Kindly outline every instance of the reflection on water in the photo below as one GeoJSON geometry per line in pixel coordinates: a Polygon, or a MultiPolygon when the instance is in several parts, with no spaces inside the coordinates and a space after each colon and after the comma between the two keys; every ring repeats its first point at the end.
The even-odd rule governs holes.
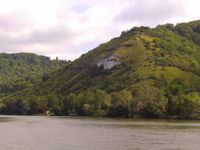
{"type": "Polygon", "coordinates": [[[13,121],[16,119],[13,117],[7,117],[1,116],[0,118],[0,122],[4,122],[13,121]]]}
{"type": "Polygon", "coordinates": [[[158,120],[160,121],[152,120],[133,120],[98,118],[99,119],[91,118],[69,117],[53,117],[31,116],[4,116],[0,118],[0,150],[71,150],[148,150],[186,150],[190,149],[194,150],[198,150],[200,146],[200,122],[194,121],[174,121],[158,120]]]}

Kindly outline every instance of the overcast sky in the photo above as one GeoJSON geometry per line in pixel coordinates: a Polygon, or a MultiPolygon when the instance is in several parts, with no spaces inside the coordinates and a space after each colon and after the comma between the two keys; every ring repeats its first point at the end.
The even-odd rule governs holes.
{"type": "Polygon", "coordinates": [[[57,55],[61,59],[70,59],[72,60],[78,57],[82,54],[94,48],[100,44],[107,41],[113,37],[119,36],[122,31],[132,28],[134,26],[144,25],[153,27],[159,24],[168,23],[173,23],[191,21],[200,19],[200,0],[0,0],[0,52],[32,52],[37,54],[49,56],[54,59],[57,55]]]}

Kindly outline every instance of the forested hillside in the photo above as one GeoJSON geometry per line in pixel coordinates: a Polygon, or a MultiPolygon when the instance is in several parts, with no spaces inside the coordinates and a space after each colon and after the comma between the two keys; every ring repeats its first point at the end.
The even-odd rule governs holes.
{"type": "Polygon", "coordinates": [[[49,75],[49,77],[35,86],[2,99],[1,106],[1,112],[7,114],[30,114],[45,113],[47,110],[56,115],[66,115],[70,114],[99,116],[106,115],[110,116],[141,117],[164,118],[168,117],[185,118],[200,118],[200,98],[199,94],[200,90],[200,20],[187,23],[183,23],[175,25],[170,24],[160,25],[155,28],[143,27],[135,27],[127,32],[122,32],[121,36],[99,46],[63,68],[49,75]]]}
{"type": "Polygon", "coordinates": [[[50,58],[49,57],[34,55],[36,54],[26,53],[8,54],[4,53],[0,53],[0,95],[1,97],[24,89],[31,86],[40,81],[43,79],[47,78],[47,74],[56,70],[57,70],[65,64],[67,63],[66,61],[54,60],[50,60],[50,58]]]}

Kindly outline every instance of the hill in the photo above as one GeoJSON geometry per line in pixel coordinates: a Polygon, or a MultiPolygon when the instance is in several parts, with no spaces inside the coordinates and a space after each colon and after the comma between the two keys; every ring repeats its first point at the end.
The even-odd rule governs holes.
{"type": "Polygon", "coordinates": [[[27,53],[20,53],[12,54],[0,53],[0,96],[2,97],[6,95],[14,93],[14,92],[22,90],[33,85],[38,82],[42,80],[42,76],[44,81],[45,80],[46,74],[54,71],[59,69],[62,66],[68,62],[57,60],[52,60],[48,57],[43,56],[39,56],[35,54],[27,53]]]}
{"type": "Polygon", "coordinates": [[[66,115],[70,114],[87,115],[106,115],[110,116],[143,117],[164,118],[168,117],[185,118],[199,118],[200,112],[200,55],[200,20],[187,23],[183,23],[175,25],[170,24],[160,25],[155,28],[143,27],[135,27],[128,31],[122,32],[121,36],[103,44],[83,55],[78,59],[72,62],[61,69],[49,75],[48,79],[39,83],[33,87],[3,98],[1,104],[1,112],[7,114],[28,114],[45,113],[47,110],[56,115],[66,115]]]}

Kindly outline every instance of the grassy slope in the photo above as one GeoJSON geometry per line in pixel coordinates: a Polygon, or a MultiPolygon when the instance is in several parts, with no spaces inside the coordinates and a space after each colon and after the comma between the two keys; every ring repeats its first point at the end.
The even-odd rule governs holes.
{"type": "MultiPolygon", "coordinates": [[[[149,82],[152,86],[156,86],[162,90],[163,90],[173,82],[180,81],[184,86],[186,90],[191,90],[199,91],[200,87],[200,48],[197,42],[180,33],[175,29],[182,25],[181,24],[175,27],[171,28],[167,26],[160,26],[154,29],[144,28],[135,28],[123,34],[118,38],[112,40],[105,44],[103,44],[88,53],[83,55],[78,59],[68,65],[64,68],[52,74],[48,80],[39,84],[33,88],[29,89],[24,92],[18,93],[15,97],[20,97],[34,95],[46,95],[50,93],[57,95],[67,95],[70,93],[77,93],[89,89],[99,88],[109,92],[118,91],[122,89],[132,89],[142,82],[149,82]],[[101,67],[97,67],[96,63],[99,59],[107,57],[112,55],[120,58],[121,64],[109,70],[105,70],[101,67]]],[[[193,22],[186,25],[194,24],[198,24],[193,22]]]]}

